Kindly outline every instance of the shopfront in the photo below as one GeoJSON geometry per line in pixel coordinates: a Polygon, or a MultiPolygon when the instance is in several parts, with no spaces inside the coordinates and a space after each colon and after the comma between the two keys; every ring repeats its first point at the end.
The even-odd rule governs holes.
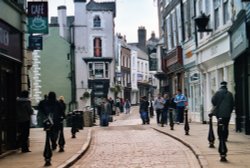
{"type": "Polygon", "coordinates": [[[245,134],[250,135],[250,111],[249,113],[250,107],[249,99],[250,93],[250,62],[249,39],[250,35],[249,37],[247,30],[249,30],[249,23],[246,22],[246,14],[244,10],[242,10],[238,15],[237,19],[229,30],[230,38],[231,55],[234,62],[235,89],[236,92],[235,97],[236,124],[236,131],[239,132],[245,132],[245,134]]]}
{"type": "Polygon", "coordinates": [[[0,19],[0,154],[8,150],[16,148],[16,125],[15,104],[17,95],[20,91],[21,87],[21,74],[22,46],[22,33],[0,19]]]}

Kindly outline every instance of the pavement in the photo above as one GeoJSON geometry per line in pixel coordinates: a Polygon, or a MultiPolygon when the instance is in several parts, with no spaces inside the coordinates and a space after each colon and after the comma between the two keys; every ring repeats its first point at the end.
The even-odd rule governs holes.
{"type": "MultiPolygon", "coordinates": [[[[170,130],[169,125],[162,127],[155,123],[155,118],[151,118],[151,128],[162,133],[170,136],[186,145],[194,154],[198,160],[201,167],[204,168],[250,168],[250,136],[243,133],[239,133],[235,132],[234,125],[230,125],[228,142],[226,144],[228,149],[227,156],[228,162],[221,162],[218,150],[218,141],[216,129],[217,129],[215,122],[214,125],[214,133],[216,138],[215,143],[215,148],[209,148],[208,135],[208,131],[209,125],[196,122],[189,123],[190,130],[189,131],[189,135],[185,135],[184,124],[174,125],[174,130],[170,130]]],[[[11,151],[4,155],[0,155],[0,168],[35,168],[44,167],[44,160],[43,153],[45,141],[45,132],[40,128],[31,128],[30,143],[30,150],[33,152],[23,153],[19,150],[11,151]]],[[[51,168],[57,167],[60,168],[65,168],[69,167],[74,163],[87,151],[91,141],[92,130],[97,126],[92,127],[85,127],[76,134],[76,138],[71,138],[70,128],[66,127],[64,133],[66,142],[65,147],[65,152],[53,151],[53,155],[51,159],[51,168]]],[[[120,116],[114,116],[114,120],[113,125],[126,114],[120,114],[120,116]]]]}

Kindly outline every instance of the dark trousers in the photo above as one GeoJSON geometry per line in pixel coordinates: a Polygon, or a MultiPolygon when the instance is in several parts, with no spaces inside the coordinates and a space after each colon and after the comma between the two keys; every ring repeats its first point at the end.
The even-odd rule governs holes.
{"type": "Polygon", "coordinates": [[[59,133],[62,128],[62,124],[61,126],[58,122],[58,124],[54,124],[49,131],[49,138],[51,142],[52,146],[52,149],[55,150],[57,146],[57,142],[59,133]]]}
{"type": "Polygon", "coordinates": [[[28,140],[29,142],[30,128],[30,121],[25,121],[27,122],[23,122],[19,123],[19,127],[20,139],[20,143],[22,151],[28,151],[29,149],[29,144],[28,140]]]}
{"type": "MultiPolygon", "coordinates": [[[[222,134],[222,135],[225,141],[226,140],[227,141],[229,133],[229,128],[228,130],[230,119],[231,118],[221,118],[221,124],[223,124],[224,128],[222,134]]],[[[219,137],[219,122],[217,122],[218,126],[217,124],[217,133],[219,137]]]]}
{"type": "Polygon", "coordinates": [[[167,124],[168,116],[168,109],[163,109],[162,112],[161,122],[162,126],[163,124],[167,124]]]}
{"type": "Polygon", "coordinates": [[[158,124],[162,123],[160,122],[162,117],[162,109],[156,109],[156,118],[157,124],[158,124]]]}
{"type": "Polygon", "coordinates": [[[184,119],[184,111],[185,107],[183,106],[177,106],[176,109],[177,115],[177,119],[176,117],[177,121],[175,122],[178,122],[183,123],[184,119]]]}

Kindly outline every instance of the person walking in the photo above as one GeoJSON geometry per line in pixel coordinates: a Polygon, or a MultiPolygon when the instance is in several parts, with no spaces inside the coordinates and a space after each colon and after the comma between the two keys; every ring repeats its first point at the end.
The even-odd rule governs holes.
{"type": "Polygon", "coordinates": [[[30,125],[31,115],[33,114],[33,110],[31,104],[31,102],[28,97],[29,97],[29,92],[26,90],[25,90],[21,92],[20,97],[17,98],[16,106],[17,118],[19,132],[20,136],[19,135],[21,148],[22,153],[32,152],[29,149],[29,141],[30,129],[30,125]]]}
{"type": "Polygon", "coordinates": [[[177,120],[176,122],[178,123],[176,124],[183,123],[184,119],[184,113],[185,105],[187,101],[187,99],[185,95],[183,94],[181,89],[178,89],[174,101],[176,104],[177,120]]]}
{"type": "Polygon", "coordinates": [[[150,117],[152,118],[154,115],[154,108],[153,103],[154,105],[154,100],[153,95],[149,101],[149,105],[150,117]]]}
{"type": "MultiPolygon", "coordinates": [[[[211,100],[212,104],[216,109],[214,112],[209,114],[210,116],[215,115],[218,120],[221,120],[221,124],[225,125],[224,126],[224,131],[223,136],[224,134],[224,140],[227,141],[228,139],[229,133],[228,129],[229,123],[234,106],[234,102],[233,95],[227,88],[227,82],[225,81],[220,82],[221,86],[219,90],[214,94],[211,100]]],[[[218,130],[217,128],[217,132],[219,136],[218,130]]],[[[217,122],[218,124],[220,123],[218,122],[217,122]]],[[[219,124],[218,127],[219,129],[219,124]]]]}
{"type": "Polygon", "coordinates": [[[45,111],[44,107],[45,103],[46,102],[48,98],[47,94],[45,94],[44,97],[44,99],[39,102],[38,105],[37,109],[38,109],[37,119],[38,123],[37,125],[39,128],[43,127],[43,122],[45,117],[44,114],[45,114],[44,109],[45,111]]]}
{"type": "Polygon", "coordinates": [[[57,146],[58,137],[61,126],[62,123],[64,118],[65,118],[65,114],[64,113],[63,108],[59,102],[56,98],[56,93],[52,91],[48,93],[48,99],[45,104],[45,114],[46,118],[48,118],[52,119],[53,123],[53,124],[49,131],[48,130],[50,140],[52,144],[52,150],[56,150],[57,146]]]}
{"type": "Polygon", "coordinates": [[[149,103],[146,96],[142,96],[140,100],[140,104],[139,109],[140,116],[142,120],[142,124],[144,125],[145,124],[150,124],[150,121],[148,111],[149,103]]]}
{"type": "Polygon", "coordinates": [[[125,105],[125,114],[129,114],[130,112],[131,103],[130,102],[127,98],[126,100],[125,103],[124,107],[125,105]]]}
{"type": "Polygon", "coordinates": [[[155,100],[154,102],[154,106],[156,113],[156,118],[157,124],[160,124],[161,123],[162,113],[164,106],[164,100],[162,96],[160,95],[162,94],[158,94],[158,96],[155,100]]]}
{"type": "Polygon", "coordinates": [[[167,126],[168,120],[167,122],[168,118],[168,110],[170,102],[169,96],[166,92],[166,95],[165,93],[163,97],[164,101],[162,113],[161,124],[162,128],[163,127],[165,123],[167,126]]]}
{"type": "Polygon", "coordinates": [[[100,125],[103,126],[108,126],[109,124],[109,117],[112,112],[111,106],[107,99],[105,98],[101,99],[103,100],[101,107],[100,121],[100,125]]]}

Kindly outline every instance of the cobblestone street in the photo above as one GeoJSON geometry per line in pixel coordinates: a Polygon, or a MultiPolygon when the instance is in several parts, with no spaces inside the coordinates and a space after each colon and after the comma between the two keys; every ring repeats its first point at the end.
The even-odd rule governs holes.
{"type": "Polygon", "coordinates": [[[155,131],[148,125],[142,125],[138,114],[135,110],[134,113],[126,115],[122,113],[115,122],[111,123],[109,127],[96,127],[93,133],[93,139],[89,150],[78,162],[74,164],[73,168],[107,168],[105,167],[114,168],[183,168],[196,168],[200,167],[193,153],[185,146],[179,142],[165,135],[155,131]]]}

